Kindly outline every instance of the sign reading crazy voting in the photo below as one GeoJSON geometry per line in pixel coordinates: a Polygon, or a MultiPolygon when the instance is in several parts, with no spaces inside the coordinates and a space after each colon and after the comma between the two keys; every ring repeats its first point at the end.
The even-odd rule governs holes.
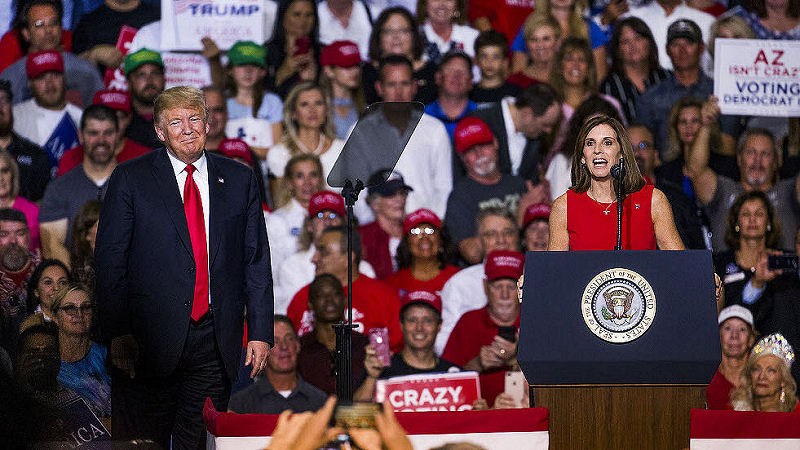
{"type": "Polygon", "coordinates": [[[787,41],[744,39],[716,39],[715,44],[714,69],[714,94],[719,100],[719,104],[722,114],[788,117],[800,116],[800,41],[787,41]]]}

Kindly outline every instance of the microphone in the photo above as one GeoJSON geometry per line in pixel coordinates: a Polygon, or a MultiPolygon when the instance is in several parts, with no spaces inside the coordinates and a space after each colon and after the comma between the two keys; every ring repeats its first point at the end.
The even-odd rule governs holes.
{"type": "Polygon", "coordinates": [[[619,163],[612,166],[610,170],[611,175],[615,180],[621,181],[625,177],[626,173],[624,162],[624,158],[620,157],[619,163]]]}

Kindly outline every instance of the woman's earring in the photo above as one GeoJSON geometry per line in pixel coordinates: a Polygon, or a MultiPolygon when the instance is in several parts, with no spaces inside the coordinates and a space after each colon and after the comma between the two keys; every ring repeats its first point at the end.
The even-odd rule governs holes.
{"type": "Polygon", "coordinates": [[[781,404],[784,404],[785,402],[785,393],[783,385],[781,389],[780,400],[781,404]]]}
{"type": "Polygon", "coordinates": [[[740,226],[737,224],[734,228],[735,232],[738,233],[740,232],[740,226]]]}
{"type": "Polygon", "coordinates": [[[767,231],[771,231],[772,229],[771,225],[768,224],[766,229],[767,231]]]}

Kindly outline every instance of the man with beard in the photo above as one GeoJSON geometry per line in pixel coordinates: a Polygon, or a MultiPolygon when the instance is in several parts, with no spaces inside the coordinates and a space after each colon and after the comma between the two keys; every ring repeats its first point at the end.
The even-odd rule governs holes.
{"type": "MultiPolygon", "coordinates": [[[[93,64],[70,52],[62,46],[61,7],[61,2],[56,3],[52,0],[34,0],[26,2],[22,15],[25,19],[25,24],[21,30],[22,37],[28,42],[27,52],[28,58],[33,54],[42,51],[57,51],[63,59],[65,69],[64,75],[66,90],[70,92],[69,99],[81,106],[88,106],[95,92],[103,88],[103,83],[99,73],[93,64]]],[[[22,57],[6,67],[0,63],[0,79],[7,80],[12,83],[13,93],[17,103],[31,98],[32,93],[26,82],[26,71],[27,57],[22,57]]],[[[4,52],[9,51],[4,47],[4,52]]]]}
{"type": "MultiPolygon", "coordinates": [[[[112,108],[117,115],[119,130],[114,151],[118,164],[140,156],[152,150],[126,137],[125,134],[131,121],[130,96],[128,92],[109,90],[98,91],[92,101],[93,105],[101,104],[112,108]]],[[[59,163],[57,176],[61,176],[74,168],[84,160],[84,150],[82,144],[69,150],[63,154],[59,163]]]]}
{"type": "Polygon", "coordinates": [[[114,151],[119,131],[117,116],[114,110],[104,105],[92,105],[85,111],[81,120],[80,140],[84,148],[84,158],[81,164],[49,184],[42,202],[40,212],[40,228],[43,254],[48,258],[58,259],[69,265],[69,240],[73,221],[80,209],[87,201],[102,199],[105,194],[108,180],[117,165],[116,157],[114,151]]]}
{"type": "Polygon", "coordinates": [[[0,210],[0,316],[2,320],[0,328],[3,332],[1,345],[11,352],[15,349],[17,334],[21,324],[27,315],[27,288],[28,282],[39,261],[38,253],[30,253],[30,231],[24,214],[16,209],[4,208],[0,210]]]}
{"type": "Polygon", "coordinates": [[[13,131],[14,119],[12,105],[13,97],[10,82],[0,79],[0,149],[8,151],[16,160],[19,168],[20,187],[19,195],[32,201],[39,201],[43,195],[50,178],[50,166],[46,153],[38,146],[32,142],[20,136],[13,131]]]}
{"type": "Polygon", "coordinates": [[[80,121],[81,109],[67,102],[65,96],[64,63],[60,53],[55,51],[44,51],[29,55],[26,61],[26,68],[29,86],[33,94],[33,98],[14,105],[13,112],[15,119],[14,132],[42,147],[48,155],[52,175],[56,171],[58,162],[64,151],[78,144],[78,136],[76,124],[80,121]]]}
{"type": "Polygon", "coordinates": [[[718,319],[720,340],[722,355],[720,366],[706,389],[706,399],[708,409],[722,410],[731,409],[730,402],[730,394],[739,384],[740,376],[744,368],[748,354],[755,341],[755,333],[753,315],[748,309],[740,305],[733,305],[723,309],[720,313],[718,319]]]}
{"type": "Polygon", "coordinates": [[[153,119],[154,113],[154,101],[163,90],[165,86],[164,65],[161,56],[158,52],[143,48],[126,56],[123,68],[131,95],[132,118],[126,134],[127,137],[149,148],[154,149],[160,148],[162,144],[155,132],[153,119]]]}
{"type": "Polygon", "coordinates": [[[768,129],[753,128],[747,129],[739,138],[736,148],[737,163],[740,171],[740,182],[715,173],[709,166],[711,128],[716,122],[720,112],[717,99],[712,97],[701,109],[702,123],[686,164],[685,170],[691,181],[697,198],[704,207],[711,226],[713,251],[718,252],[726,249],[724,236],[727,226],[728,211],[735,200],[741,193],[756,190],[765,192],[775,210],[777,218],[781,225],[781,239],[779,248],[789,249],[794,247],[794,235],[798,225],[798,211],[800,199],[800,175],[790,179],[778,181],[779,163],[777,144],[772,133],[768,129]]]}
{"type": "Polygon", "coordinates": [[[455,131],[455,146],[466,170],[467,176],[458,181],[448,199],[445,223],[451,237],[458,245],[461,257],[470,264],[477,264],[483,259],[484,253],[479,237],[474,235],[476,216],[480,210],[489,207],[503,207],[512,212],[516,211],[521,196],[526,188],[525,181],[519,176],[501,173],[497,164],[498,152],[498,144],[497,139],[484,121],[475,117],[468,117],[460,121],[455,131]]]}

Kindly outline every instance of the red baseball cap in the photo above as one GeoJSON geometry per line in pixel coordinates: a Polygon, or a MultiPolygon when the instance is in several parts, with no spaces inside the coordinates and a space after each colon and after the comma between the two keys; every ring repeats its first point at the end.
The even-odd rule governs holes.
{"type": "Polygon", "coordinates": [[[320,54],[320,66],[351,67],[359,64],[362,62],[357,44],[351,41],[336,41],[323,48],[320,54]]]}
{"type": "Polygon", "coordinates": [[[523,274],[524,260],[524,254],[517,251],[492,251],[487,257],[485,265],[485,274],[488,281],[492,281],[503,278],[510,278],[516,280],[523,274]]]}
{"type": "Polygon", "coordinates": [[[427,223],[439,228],[441,227],[441,220],[435,213],[428,209],[421,208],[407,215],[404,220],[403,229],[403,234],[408,234],[410,230],[423,223],[427,223]]]}
{"type": "Polygon", "coordinates": [[[340,195],[332,191],[325,190],[313,194],[309,202],[308,213],[312,217],[325,210],[333,211],[343,217],[346,215],[344,198],[340,195]]]}
{"type": "Polygon", "coordinates": [[[227,157],[232,158],[240,158],[246,161],[248,165],[252,165],[253,162],[250,148],[246,142],[237,138],[230,139],[223,139],[219,144],[217,151],[227,157]]]}
{"type": "Polygon", "coordinates": [[[407,293],[401,300],[401,317],[406,307],[416,304],[421,304],[432,307],[441,315],[442,309],[442,301],[440,296],[434,292],[425,290],[415,290],[407,293]]]}
{"type": "Polygon", "coordinates": [[[131,114],[130,97],[128,92],[112,90],[100,90],[94,96],[92,102],[93,105],[99,104],[107,106],[115,110],[122,111],[128,114],[131,114]]]}
{"type": "Polygon", "coordinates": [[[523,229],[529,225],[531,221],[538,219],[549,219],[551,208],[548,204],[539,203],[541,204],[534,204],[527,207],[524,213],[523,225],[523,229]]]}
{"type": "Polygon", "coordinates": [[[64,66],[63,59],[59,51],[47,50],[38,52],[28,55],[26,62],[26,71],[29,79],[33,79],[37,78],[46,72],[54,71],[52,72],[64,73],[64,66]]]}
{"type": "Polygon", "coordinates": [[[472,147],[476,145],[490,143],[494,140],[494,136],[492,132],[484,121],[478,118],[469,116],[459,121],[455,129],[454,137],[455,147],[458,153],[464,153],[472,147]]]}

